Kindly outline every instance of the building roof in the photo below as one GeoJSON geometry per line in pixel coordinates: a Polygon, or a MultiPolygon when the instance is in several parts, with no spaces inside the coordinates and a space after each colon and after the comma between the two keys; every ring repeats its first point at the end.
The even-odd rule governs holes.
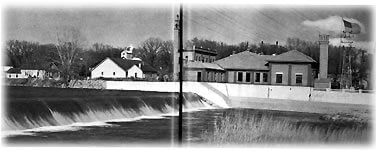
{"type": "Polygon", "coordinates": [[[45,70],[43,69],[42,69],[38,67],[30,65],[26,66],[28,65],[23,65],[19,68],[22,70],[45,70]]]}
{"type": "Polygon", "coordinates": [[[287,52],[286,52],[282,54],[267,59],[268,62],[285,62],[302,63],[313,63],[317,62],[310,57],[296,50],[292,50],[287,52]]]}
{"type": "Polygon", "coordinates": [[[188,62],[187,65],[186,63],[184,67],[186,68],[199,69],[204,69],[202,68],[206,69],[221,70],[225,70],[222,68],[217,64],[213,63],[209,63],[205,62],[196,61],[194,62],[188,62]]]}
{"type": "Polygon", "coordinates": [[[266,59],[274,57],[275,56],[264,55],[260,55],[253,53],[249,51],[245,51],[238,53],[216,61],[213,63],[216,63],[222,67],[222,68],[227,69],[247,70],[269,70],[268,66],[265,65],[269,62],[267,62],[266,59]]]}
{"type": "Polygon", "coordinates": [[[110,59],[120,67],[124,70],[127,70],[131,68],[131,67],[140,63],[142,63],[141,68],[142,71],[144,72],[148,72],[157,73],[157,70],[153,68],[153,67],[146,63],[139,60],[130,60],[119,58],[108,58],[110,59]]]}
{"type": "Polygon", "coordinates": [[[9,69],[6,73],[12,73],[21,74],[21,69],[19,68],[13,68],[9,69]]]}

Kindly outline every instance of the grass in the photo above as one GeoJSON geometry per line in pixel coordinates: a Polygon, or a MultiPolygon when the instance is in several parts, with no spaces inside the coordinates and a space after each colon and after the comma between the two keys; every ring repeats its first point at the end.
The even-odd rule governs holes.
{"type": "Polygon", "coordinates": [[[316,126],[312,124],[299,123],[286,120],[280,120],[274,119],[274,117],[270,115],[250,115],[240,112],[235,112],[217,119],[213,131],[208,131],[204,132],[203,137],[204,141],[212,145],[221,145],[242,144],[287,144],[291,143],[310,144],[317,144],[336,143],[340,144],[351,143],[360,144],[367,143],[370,139],[369,134],[371,132],[366,123],[362,124],[355,124],[360,126],[337,127],[332,125],[324,126],[316,126]]]}

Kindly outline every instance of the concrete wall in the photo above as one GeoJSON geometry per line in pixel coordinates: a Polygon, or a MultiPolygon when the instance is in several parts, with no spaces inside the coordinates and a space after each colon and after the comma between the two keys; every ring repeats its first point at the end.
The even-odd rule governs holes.
{"type": "MultiPolygon", "coordinates": [[[[230,97],[240,97],[261,98],[278,99],[283,101],[286,100],[306,101],[325,102],[351,104],[370,104],[373,100],[374,94],[352,93],[333,92],[313,91],[311,87],[293,86],[281,86],[261,85],[243,84],[221,83],[197,82],[183,82],[183,91],[196,93],[221,107],[228,107],[231,103],[230,97]]],[[[146,91],[171,92],[179,92],[179,82],[150,82],[128,81],[106,81],[106,88],[109,89],[137,90],[146,91]]]]}
{"type": "Polygon", "coordinates": [[[357,93],[341,92],[321,91],[312,91],[311,95],[312,93],[311,101],[318,102],[326,102],[335,103],[354,104],[363,104],[370,105],[375,104],[375,95],[372,93],[357,93]]]}

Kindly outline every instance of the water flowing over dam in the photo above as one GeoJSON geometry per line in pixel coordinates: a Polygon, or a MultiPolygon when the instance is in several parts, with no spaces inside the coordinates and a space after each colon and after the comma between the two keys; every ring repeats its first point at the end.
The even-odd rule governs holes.
{"type": "MultiPolygon", "coordinates": [[[[178,93],[130,91],[101,90],[79,89],[38,88],[37,88],[25,87],[7,87],[5,107],[6,110],[3,119],[2,131],[19,131],[21,130],[32,131],[40,129],[54,129],[63,126],[72,128],[76,126],[95,125],[108,125],[112,121],[131,121],[141,119],[144,117],[153,117],[157,118],[164,115],[178,115],[178,93]]],[[[193,93],[184,93],[184,112],[187,111],[208,108],[214,108],[199,96],[193,93]]]]}

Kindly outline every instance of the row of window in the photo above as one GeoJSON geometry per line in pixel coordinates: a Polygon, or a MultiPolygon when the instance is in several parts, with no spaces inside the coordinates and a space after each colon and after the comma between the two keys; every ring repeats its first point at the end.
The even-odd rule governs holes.
{"type": "Polygon", "coordinates": [[[223,81],[224,75],[223,73],[208,72],[207,73],[207,81],[212,81],[219,82],[223,81]]]}
{"type": "MultiPolygon", "coordinates": [[[[128,71],[126,71],[126,77],[128,77],[128,71]]],[[[134,77],[137,77],[137,73],[133,73],[135,74],[134,77]]],[[[113,76],[117,75],[115,74],[117,73],[113,72],[113,76]]],[[[104,74],[104,72],[101,72],[102,77],[104,74]]]]}
{"type": "MultiPolygon", "coordinates": [[[[295,80],[296,84],[302,84],[302,77],[303,77],[302,73],[296,73],[295,77],[296,79],[295,80]]],[[[281,84],[283,80],[282,81],[283,77],[283,73],[279,72],[277,72],[276,75],[276,81],[274,82],[281,84]]]]}
{"type": "MultiPolygon", "coordinates": [[[[267,73],[263,73],[257,72],[255,73],[254,82],[260,83],[261,81],[261,73],[262,75],[262,82],[268,82],[268,75],[267,73]]],[[[275,83],[281,84],[283,81],[283,73],[279,72],[278,72],[274,74],[276,75],[275,83]]],[[[296,76],[296,84],[302,84],[302,77],[303,77],[302,73],[296,73],[295,78],[296,76]]],[[[239,82],[243,82],[243,73],[245,72],[238,72],[237,75],[237,81],[239,82]]],[[[245,81],[247,82],[251,82],[251,74],[250,72],[246,72],[246,77],[245,81]]]]}
{"type": "MultiPolygon", "coordinates": [[[[264,82],[268,82],[268,73],[263,73],[257,72],[255,73],[254,82],[261,82],[261,73],[262,75],[262,81],[264,82]]],[[[238,72],[237,75],[237,81],[239,82],[243,82],[243,72],[238,72]]],[[[251,74],[250,72],[246,72],[246,77],[245,81],[247,82],[251,82],[251,74]]]]}
{"type": "MultiPolygon", "coordinates": [[[[208,58],[199,56],[195,56],[195,61],[209,62],[210,62],[210,63],[215,61],[215,59],[213,58],[208,58]]],[[[188,57],[189,56],[186,56],[186,60],[188,57]]]]}

